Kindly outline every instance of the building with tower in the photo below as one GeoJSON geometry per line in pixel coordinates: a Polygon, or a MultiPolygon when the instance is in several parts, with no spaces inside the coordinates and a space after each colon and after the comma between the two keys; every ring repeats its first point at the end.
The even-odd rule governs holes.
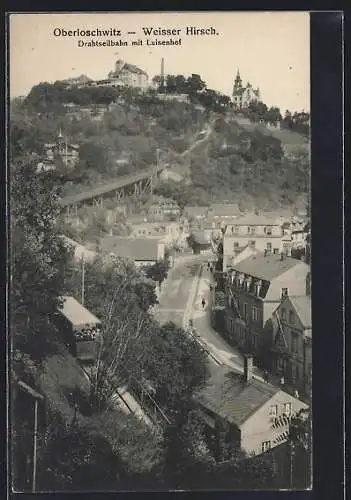
{"type": "Polygon", "coordinates": [[[260,92],[258,88],[254,89],[252,85],[248,81],[245,87],[243,85],[239,70],[238,71],[234,82],[233,93],[233,104],[236,109],[242,109],[247,107],[251,102],[256,100],[259,101],[260,99],[260,92]]]}
{"type": "Polygon", "coordinates": [[[149,87],[148,78],[148,74],[144,71],[136,66],[119,59],[115,64],[115,69],[108,74],[108,80],[115,84],[113,86],[127,86],[136,88],[145,89],[149,87]]]}
{"type": "Polygon", "coordinates": [[[63,137],[61,130],[60,130],[55,142],[56,143],[49,143],[44,145],[45,153],[45,162],[54,163],[58,160],[63,162],[67,167],[72,167],[78,162],[79,156],[79,146],[76,144],[72,144],[68,143],[67,137],[63,137]]]}

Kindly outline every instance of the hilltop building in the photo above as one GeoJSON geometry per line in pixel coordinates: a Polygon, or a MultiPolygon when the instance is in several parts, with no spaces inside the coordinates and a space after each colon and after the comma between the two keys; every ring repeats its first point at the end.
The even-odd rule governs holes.
{"type": "Polygon", "coordinates": [[[260,92],[258,88],[254,89],[248,81],[245,87],[243,85],[239,70],[238,71],[234,82],[233,93],[233,104],[236,109],[242,109],[247,107],[251,102],[256,100],[259,101],[260,99],[260,92]]]}
{"type": "Polygon", "coordinates": [[[128,63],[119,59],[115,64],[115,69],[108,74],[108,79],[114,82],[118,86],[128,86],[142,89],[146,89],[149,85],[148,78],[148,74],[144,71],[136,66],[128,63]]]}
{"type": "Polygon", "coordinates": [[[93,80],[85,75],[81,74],[80,76],[76,77],[72,77],[62,81],[65,83],[70,87],[76,87],[80,88],[84,87],[88,84],[93,81],[93,80]]]}

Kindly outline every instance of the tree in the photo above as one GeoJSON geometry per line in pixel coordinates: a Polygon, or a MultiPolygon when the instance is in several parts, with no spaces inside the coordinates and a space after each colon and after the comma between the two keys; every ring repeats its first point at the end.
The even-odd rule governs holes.
{"type": "Polygon", "coordinates": [[[38,486],[41,491],[53,490],[101,490],[118,487],[119,477],[126,475],[126,467],[113,451],[111,446],[107,439],[92,425],[88,426],[79,421],[65,422],[56,414],[49,412],[49,424],[39,441],[38,486]]]}
{"type": "Polygon", "coordinates": [[[282,120],[282,115],[281,117],[280,109],[277,107],[270,107],[267,112],[265,116],[265,121],[267,122],[275,125],[282,120]]]}
{"type": "Polygon", "coordinates": [[[192,74],[187,80],[187,84],[189,96],[193,98],[194,97],[200,92],[206,88],[206,83],[201,79],[200,75],[196,74],[192,74]]]}
{"type": "Polygon", "coordinates": [[[14,339],[37,351],[44,350],[45,343],[49,337],[50,330],[55,330],[50,319],[60,303],[60,297],[64,288],[63,276],[65,266],[69,257],[69,253],[59,235],[56,224],[56,219],[60,211],[57,194],[37,178],[34,163],[12,164],[11,193],[12,208],[11,217],[11,300],[11,326],[14,339]]]}
{"type": "Polygon", "coordinates": [[[209,449],[206,442],[206,434],[204,422],[196,408],[183,408],[178,413],[173,421],[164,431],[164,444],[163,473],[165,485],[168,489],[189,489],[201,486],[199,479],[199,473],[203,474],[209,470],[210,466],[214,464],[214,460],[210,453],[209,449]]]}
{"type": "Polygon", "coordinates": [[[80,161],[84,162],[87,168],[93,169],[102,172],[106,171],[106,166],[108,159],[105,148],[101,145],[96,144],[89,142],[81,145],[79,152],[79,157],[80,161]]]}
{"type": "Polygon", "coordinates": [[[150,278],[158,283],[159,287],[161,287],[162,282],[166,279],[169,269],[169,262],[165,260],[161,260],[163,261],[159,261],[154,264],[150,266],[146,267],[145,272],[146,276],[150,278]]]}
{"type": "Polygon", "coordinates": [[[183,329],[178,327],[173,323],[167,323],[158,328],[156,327],[150,343],[150,352],[146,357],[146,361],[144,367],[144,372],[147,379],[151,381],[156,392],[155,399],[162,405],[166,407],[170,415],[176,414],[179,407],[189,400],[195,390],[202,388],[209,376],[207,356],[196,340],[187,334],[183,329]]]}

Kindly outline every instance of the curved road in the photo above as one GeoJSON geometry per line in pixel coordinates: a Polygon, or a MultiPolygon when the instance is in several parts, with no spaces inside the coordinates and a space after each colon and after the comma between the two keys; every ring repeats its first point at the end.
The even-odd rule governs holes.
{"type": "MultiPolygon", "coordinates": [[[[209,287],[213,280],[211,273],[207,269],[208,255],[192,255],[190,256],[180,256],[175,266],[170,272],[161,292],[158,306],[155,310],[155,316],[161,324],[170,321],[181,327],[192,317],[194,327],[202,342],[213,356],[221,363],[237,371],[242,372],[244,363],[242,354],[224,340],[220,334],[213,329],[211,325],[210,294],[209,287]],[[201,301],[204,296],[207,304],[203,310],[201,301]],[[199,278],[200,270],[203,265],[203,272],[199,278]]],[[[255,366],[254,371],[255,377],[261,379],[261,372],[255,366]]],[[[219,363],[212,362],[209,367],[215,370],[219,363]]],[[[209,356],[210,361],[214,360],[209,356]]]]}

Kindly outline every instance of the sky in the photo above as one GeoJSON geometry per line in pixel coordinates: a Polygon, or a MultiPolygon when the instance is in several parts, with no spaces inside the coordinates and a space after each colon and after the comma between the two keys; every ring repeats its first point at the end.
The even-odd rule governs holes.
{"type": "Polygon", "coordinates": [[[239,68],[244,84],[248,81],[255,87],[260,87],[262,99],[268,106],[277,105],[283,113],[287,108],[291,111],[310,110],[310,57],[309,14],[305,12],[234,12],[134,13],[97,13],[11,14],[9,42],[10,54],[10,98],[26,95],[34,85],[44,81],[50,82],[84,74],[93,79],[103,79],[114,67],[114,63],[119,58],[138,66],[148,73],[150,79],[160,73],[161,59],[164,58],[165,73],[189,76],[193,73],[199,74],[209,87],[231,96],[235,76],[239,68]],[[54,36],[55,28],[69,30],[105,29],[114,28],[121,31],[121,36],[83,37],[54,36]],[[128,41],[128,47],[78,47],[78,41],[119,39],[128,41]],[[160,36],[144,36],[142,27],[181,29],[180,35],[160,36]],[[181,40],[181,45],[167,46],[146,46],[146,38],[162,40],[166,39],[181,40]],[[214,28],[215,35],[186,36],[185,29],[192,26],[198,28],[214,28]],[[132,46],[130,41],[142,39],[143,46],[132,46]],[[137,32],[128,36],[128,31],[137,32]]]}

